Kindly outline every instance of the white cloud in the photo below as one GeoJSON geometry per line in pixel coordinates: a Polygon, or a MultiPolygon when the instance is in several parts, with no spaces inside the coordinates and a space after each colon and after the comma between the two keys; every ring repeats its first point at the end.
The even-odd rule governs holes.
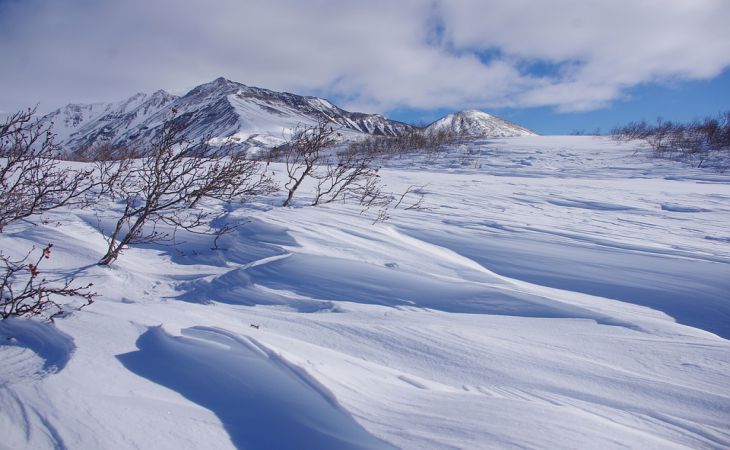
{"type": "Polygon", "coordinates": [[[585,110],[606,106],[637,84],[664,80],[713,78],[730,64],[730,4],[725,0],[573,0],[539,1],[513,0],[383,1],[318,0],[306,2],[292,0],[146,1],[42,0],[0,1],[0,54],[2,59],[0,109],[11,110],[40,101],[43,110],[69,101],[118,100],[135,92],[190,87],[221,75],[250,85],[343,98],[349,107],[382,112],[395,108],[449,108],[511,106],[554,106],[562,110],[585,110]],[[545,74],[528,70],[534,62],[560,68],[545,74]],[[486,53],[498,55],[489,60],[478,56],[486,53]]]}
{"type": "Polygon", "coordinates": [[[530,87],[515,98],[517,105],[555,105],[567,110],[590,109],[601,106],[621,96],[626,88],[642,83],[674,79],[701,79],[716,76],[730,64],[730,3],[725,0],[614,0],[608,1],[582,0],[527,1],[523,0],[489,1],[450,0],[438,4],[445,24],[445,43],[452,48],[471,51],[497,48],[507,57],[517,60],[547,61],[554,64],[578,62],[578,69],[545,83],[530,87]]]}

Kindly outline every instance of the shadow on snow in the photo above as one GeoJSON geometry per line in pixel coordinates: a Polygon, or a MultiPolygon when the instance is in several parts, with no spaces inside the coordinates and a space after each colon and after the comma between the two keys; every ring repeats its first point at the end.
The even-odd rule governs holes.
{"type": "Polygon", "coordinates": [[[181,337],[170,336],[160,327],[154,327],[142,334],[137,342],[138,351],[116,356],[127,369],[153,382],[174,390],[189,400],[217,414],[236,448],[297,449],[371,449],[394,448],[370,434],[339,406],[332,395],[301,369],[287,362],[254,340],[240,338],[224,330],[202,327],[184,329],[181,337]]]}

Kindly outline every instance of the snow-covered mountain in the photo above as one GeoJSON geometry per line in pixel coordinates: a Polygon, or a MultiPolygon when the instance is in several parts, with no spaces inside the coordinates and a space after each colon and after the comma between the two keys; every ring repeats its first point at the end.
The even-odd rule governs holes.
{"type": "Polygon", "coordinates": [[[535,136],[537,133],[515,124],[478,110],[465,110],[445,116],[426,127],[426,131],[430,133],[445,132],[460,134],[465,136],[478,137],[503,137],[526,136],[535,136]]]}
{"type": "Polygon", "coordinates": [[[70,104],[45,116],[44,120],[52,121],[60,143],[70,150],[76,150],[103,140],[115,145],[146,144],[155,136],[166,121],[174,119],[184,125],[186,136],[192,140],[208,139],[213,144],[234,143],[244,148],[274,145],[282,141],[287,132],[301,125],[313,124],[322,119],[337,123],[344,138],[355,138],[359,135],[397,135],[413,127],[407,124],[387,119],[381,115],[345,111],[322,98],[301,96],[248,86],[222,78],[198,86],[179,98],[164,91],[158,91],[151,95],[138,94],[119,103],[82,105],[70,104]]]}
{"type": "Polygon", "coordinates": [[[153,124],[160,125],[163,121],[173,116],[169,108],[178,97],[161,90],[151,94],[138,93],[123,101],[114,103],[71,104],[47,114],[42,120],[53,122],[53,130],[57,137],[57,142],[72,150],[76,150],[85,146],[101,141],[107,141],[117,144],[133,141],[150,129],[153,124]],[[150,123],[153,118],[154,122],[150,123]]]}
{"type": "MultiPolygon", "coordinates": [[[[50,113],[41,119],[51,122],[59,143],[71,152],[100,142],[107,142],[117,146],[145,146],[156,136],[165,122],[173,119],[184,126],[186,137],[192,141],[206,140],[213,145],[231,144],[240,148],[271,147],[283,142],[288,132],[301,125],[312,125],[323,119],[336,123],[344,140],[354,140],[368,135],[395,136],[418,128],[411,125],[388,119],[381,115],[346,111],[321,98],[286,93],[248,86],[221,77],[196,87],[183,96],[176,96],[162,90],[149,94],[139,93],[125,100],[115,103],[71,104],[50,113]]],[[[447,131],[475,137],[499,137],[535,135],[532,131],[477,110],[468,110],[449,115],[428,126],[425,131],[447,131]]]]}

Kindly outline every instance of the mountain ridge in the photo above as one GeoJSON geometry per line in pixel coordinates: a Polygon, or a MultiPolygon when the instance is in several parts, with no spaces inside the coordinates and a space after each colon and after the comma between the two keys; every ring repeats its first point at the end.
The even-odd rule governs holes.
{"type": "MultiPolygon", "coordinates": [[[[297,127],[312,125],[322,120],[337,124],[343,140],[357,140],[369,135],[382,136],[396,136],[422,128],[386,118],[382,115],[347,111],[322,98],[275,91],[247,85],[220,77],[210,82],[201,84],[179,97],[160,89],[151,94],[139,93],[119,102],[83,104],[71,103],[42,117],[42,121],[53,122],[58,143],[72,152],[103,142],[118,146],[147,145],[168,121],[173,120],[185,129],[185,137],[191,140],[205,140],[213,145],[229,144],[244,149],[273,147],[285,141],[287,134],[297,127]]],[[[434,122],[424,129],[449,129],[469,136],[498,137],[535,134],[524,128],[474,109],[453,114],[434,122]],[[471,120],[442,122],[451,116],[463,118],[465,113],[471,120]]]]}

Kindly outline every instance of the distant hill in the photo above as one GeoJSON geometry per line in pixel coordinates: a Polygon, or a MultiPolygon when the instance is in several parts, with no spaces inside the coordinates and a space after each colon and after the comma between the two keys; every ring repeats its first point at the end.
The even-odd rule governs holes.
{"type": "Polygon", "coordinates": [[[535,136],[539,134],[515,124],[478,110],[466,110],[459,112],[450,114],[434,122],[426,127],[426,132],[442,132],[444,131],[464,136],[477,137],[503,137],[526,136],[535,136]]]}

